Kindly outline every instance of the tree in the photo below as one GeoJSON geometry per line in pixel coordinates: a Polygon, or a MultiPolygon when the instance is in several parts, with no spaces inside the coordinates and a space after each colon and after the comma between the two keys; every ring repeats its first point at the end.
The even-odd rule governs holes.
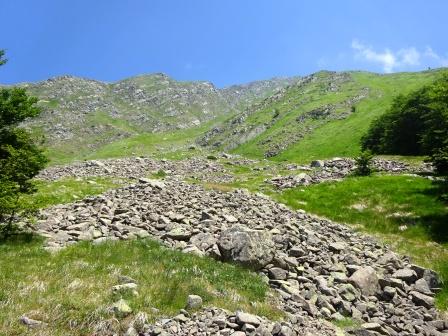
{"type": "Polygon", "coordinates": [[[401,95],[395,98],[391,107],[384,115],[372,123],[366,135],[362,138],[361,145],[364,150],[368,149],[377,154],[414,155],[429,155],[440,174],[448,164],[447,150],[448,146],[448,73],[444,73],[439,79],[424,87],[405,96],[401,95]]]}
{"type": "MultiPolygon", "coordinates": [[[[18,126],[21,122],[28,118],[37,116],[40,112],[39,108],[36,105],[37,99],[33,97],[29,97],[24,89],[18,88],[0,88],[0,183],[1,187],[0,192],[0,238],[4,238],[12,234],[14,228],[14,221],[17,214],[24,214],[31,210],[30,206],[24,204],[20,202],[20,197],[24,194],[32,193],[35,189],[32,180],[45,165],[47,160],[42,151],[35,142],[29,132],[18,126]]],[[[0,65],[5,63],[4,55],[4,51],[0,50],[0,65]]]]}
{"type": "Polygon", "coordinates": [[[5,52],[4,50],[0,50],[0,66],[6,63],[8,61],[4,58],[5,52]]]}

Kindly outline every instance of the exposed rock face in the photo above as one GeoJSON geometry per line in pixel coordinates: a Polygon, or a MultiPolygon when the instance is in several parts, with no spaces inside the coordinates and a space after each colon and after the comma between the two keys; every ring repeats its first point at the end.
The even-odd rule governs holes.
{"type": "Polygon", "coordinates": [[[259,270],[271,262],[274,254],[273,250],[274,246],[271,235],[267,232],[252,230],[240,225],[236,225],[231,228],[223,232],[219,237],[217,243],[222,256],[224,260],[236,262],[255,270],[259,270]]]}
{"type": "MultiPolygon", "coordinates": [[[[149,236],[162,241],[168,246],[187,252],[210,256],[222,260],[235,260],[259,270],[269,281],[270,286],[278,293],[280,307],[291,314],[290,325],[279,326],[269,335],[279,335],[279,329],[294,336],[294,330],[300,330],[302,323],[320,325],[319,318],[338,319],[346,315],[365,322],[379,324],[385,335],[431,335],[446,330],[445,324],[435,324],[440,318],[434,306],[434,287],[428,283],[437,283],[436,273],[411,264],[408,259],[392,253],[388,249],[371,238],[352,231],[346,227],[326,220],[316,218],[299,211],[295,212],[262,196],[239,190],[226,193],[204,189],[199,186],[166,179],[163,188],[152,186],[144,181],[75,203],[56,206],[42,211],[37,225],[40,233],[48,237],[48,249],[56,249],[79,240],[92,240],[96,244],[108,239],[129,239],[149,236]]],[[[186,335],[185,330],[203,330],[204,325],[185,317],[160,326],[163,330],[174,325],[175,329],[168,331],[173,335],[186,335]]],[[[244,332],[254,336],[258,327],[249,323],[241,325],[226,315],[226,320],[233,324],[218,322],[230,328],[229,332],[244,332]]],[[[357,335],[378,334],[378,326],[368,325],[352,332],[357,335]]]]}
{"type": "Polygon", "coordinates": [[[256,81],[240,85],[233,85],[221,90],[222,94],[231,105],[239,109],[250,106],[254,103],[265,99],[288,86],[294,84],[300,80],[300,77],[292,77],[290,78],[273,78],[269,80],[256,81]]]}
{"type": "Polygon", "coordinates": [[[223,114],[230,113],[232,109],[226,100],[216,88],[210,82],[178,82],[163,74],[153,74],[134,77],[111,84],[87,79],[68,76],[57,77],[39,83],[23,85],[34,95],[39,98],[44,111],[37,119],[32,120],[27,124],[42,127],[48,136],[49,143],[53,145],[67,142],[89,140],[88,145],[95,146],[94,137],[108,132],[108,140],[104,139],[105,143],[124,137],[144,131],[159,131],[192,127],[223,114]]]}

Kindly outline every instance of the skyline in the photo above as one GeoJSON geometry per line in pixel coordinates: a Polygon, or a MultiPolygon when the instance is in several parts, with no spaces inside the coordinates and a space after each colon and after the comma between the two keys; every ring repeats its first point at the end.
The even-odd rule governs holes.
{"type": "Polygon", "coordinates": [[[184,1],[134,0],[127,2],[99,0],[92,4],[85,0],[72,3],[67,1],[45,0],[35,3],[29,0],[8,1],[0,0],[0,19],[9,29],[0,42],[0,49],[5,49],[9,62],[0,69],[0,84],[38,81],[61,75],[69,75],[111,82],[138,75],[162,72],[177,80],[200,80],[209,81],[220,87],[277,77],[303,76],[322,70],[358,70],[384,73],[420,70],[448,66],[448,41],[444,33],[448,25],[443,18],[448,6],[444,1],[434,0],[424,5],[417,1],[396,1],[391,5],[386,0],[358,2],[351,0],[336,3],[321,0],[310,4],[287,0],[275,2],[266,0],[241,2],[234,0],[224,2],[199,0],[184,1]]]}

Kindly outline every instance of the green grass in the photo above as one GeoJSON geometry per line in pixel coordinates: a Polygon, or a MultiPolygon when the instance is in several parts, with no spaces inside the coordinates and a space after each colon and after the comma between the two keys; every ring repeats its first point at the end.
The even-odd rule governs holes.
{"type": "Polygon", "coordinates": [[[162,169],[160,169],[156,172],[151,174],[151,177],[157,179],[164,179],[167,175],[167,173],[162,169]]]}
{"type": "Polygon", "coordinates": [[[115,320],[113,314],[106,309],[120,297],[111,293],[111,286],[118,284],[118,275],[130,276],[138,282],[138,296],[124,295],[135,315],[138,312],[146,312],[151,319],[161,316],[172,316],[185,307],[186,299],[189,294],[196,294],[202,297],[206,305],[222,307],[233,311],[239,309],[277,319],[283,316],[274,306],[268,286],[258,275],[235,265],[221,263],[209,258],[203,258],[164,248],[154,241],[144,240],[110,242],[95,246],[86,242],[73,245],[54,255],[44,251],[41,240],[32,240],[28,242],[10,242],[0,244],[0,310],[0,334],[12,336],[17,335],[89,335],[106,320],[111,322],[115,331],[122,331],[132,317],[115,320]],[[49,323],[45,329],[37,330],[29,330],[19,322],[19,317],[23,315],[49,323]],[[158,308],[158,313],[150,308],[158,308]]]}
{"type": "Polygon", "coordinates": [[[360,327],[361,323],[361,322],[349,317],[344,317],[343,319],[339,320],[332,320],[332,323],[337,327],[344,330],[347,329],[353,328],[360,327]]]}
{"type": "Polygon", "coordinates": [[[300,208],[312,213],[323,216],[338,222],[349,224],[360,230],[379,236],[400,252],[410,255],[415,262],[437,270],[445,282],[445,287],[438,297],[438,306],[443,309],[448,309],[448,206],[438,198],[437,189],[430,180],[421,177],[376,175],[371,177],[352,177],[339,182],[322,183],[304,188],[296,188],[285,191],[276,195],[277,199],[294,208],[300,208]],[[402,231],[398,228],[404,225],[408,226],[406,230],[402,231]]]}
{"type": "Polygon", "coordinates": [[[52,205],[68,203],[85,198],[85,197],[100,194],[107,190],[121,186],[127,182],[125,179],[115,178],[93,177],[83,179],[67,178],[55,181],[36,181],[37,192],[33,194],[23,196],[22,202],[29,203],[38,208],[44,208],[52,205]]]}
{"type": "Polygon", "coordinates": [[[375,74],[363,72],[353,72],[352,75],[357,84],[363,87],[370,87],[370,92],[369,97],[359,102],[356,106],[356,112],[345,119],[332,121],[318,128],[311,133],[305,136],[303,140],[292,146],[275,158],[275,160],[285,160],[299,162],[307,162],[311,160],[318,159],[329,158],[337,156],[354,156],[358,154],[360,149],[359,143],[361,138],[366,132],[371,122],[376,118],[386,112],[395,96],[401,93],[408,93],[434,80],[439,72],[403,73],[379,76],[375,74]]]}

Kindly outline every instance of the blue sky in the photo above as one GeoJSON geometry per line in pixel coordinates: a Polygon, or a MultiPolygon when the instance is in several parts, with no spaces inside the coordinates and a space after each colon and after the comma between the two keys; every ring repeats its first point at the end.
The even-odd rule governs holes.
{"type": "Polygon", "coordinates": [[[144,73],[163,72],[179,80],[208,80],[220,86],[279,76],[305,75],[322,69],[337,70],[368,70],[378,72],[414,71],[433,67],[448,66],[448,1],[440,0],[325,0],[315,1],[285,0],[76,0],[0,0],[0,20],[2,27],[0,38],[0,49],[6,49],[9,62],[0,69],[0,83],[9,84],[18,82],[43,80],[53,76],[68,74],[108,81],[113,81],[144,73]]]}

